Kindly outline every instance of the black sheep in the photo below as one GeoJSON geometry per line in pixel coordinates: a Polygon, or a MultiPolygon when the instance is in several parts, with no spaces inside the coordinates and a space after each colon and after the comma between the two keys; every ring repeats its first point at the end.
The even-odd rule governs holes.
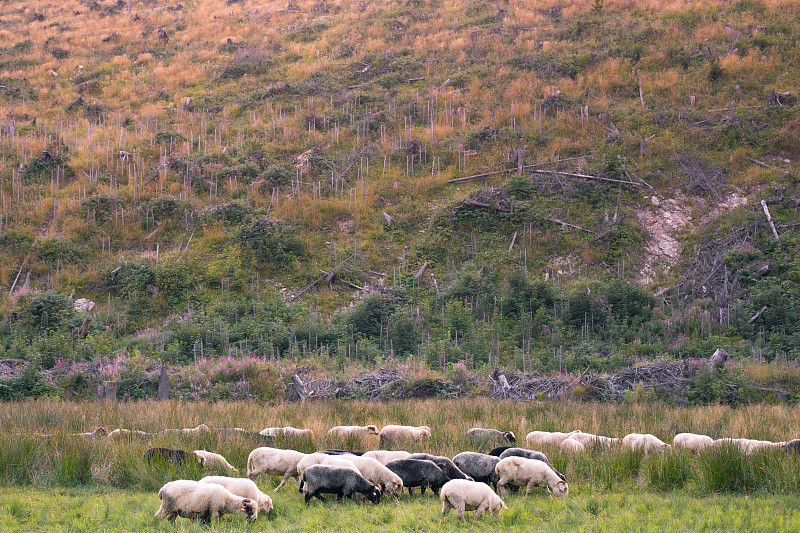
{"type": "Polygon", "coordinates": [[[546,456],[541,452],[519,448],[509,448],[500,454],[500,459],[512,456],[517,456],[529,459],[540,460],[546,464],[564,481],[566,481],[565,476],[555,469],[546,456]]]}
{"type": "Polygon", "coordinates": [[[425,493],[426,488],[430,488],[438,496],[442,486],[451,479],[436,464],[429,460],[413,459],[398,459],[385,464],[387,468],[399,476],[403,481],[403,486],[407,488],[410,496],[414,487],[421,487],[421,494],[425,493]]]}
{"type": "Polygon", "coordinates": [[[790,441],[785,444],[787,451],[791,453],[796,453],[800,454],[800,439],[794,439],[790,441]]]}
{"type": "Polygon", "coordinates": [[[329,455],[350,455],[361,456],[365,453],[362,451],[352,451],[348,450],[330,449],[322,450],[316,453],[323,453],[329,455]]]}
{"type": "Polygon", "coordinates": [[[501,446],[493,449],[488,453],[488,455],[493,456],[498,456],[498,457],[505,451],[509,449],[512,449],[514,447],[505,446],[501,446]]]}
{"type": "Polygon", "coordinates": [[[144,459],[148,464],[158,460],[165,463],[172,463],[180,466],[190,456],[194,456],[194,454],[184,450],[159,447],[147,449],[144,455],[144,459]]]}
{"type": "Polygon", "coordinates": [[[338,499],[349,498],[356,493],[362,494],[373,503],[379,503],[382,493],[380,488],[367,480],[356,471],[349,468],[327,465],[313,465],[303,472],[302,482],[305,488],[305,502],[308,503],[313,496],[323,501],[321,494],[336,494],[338,499]]]}
{"type": "Polygon", "coordinates": [[[429,460],[435,464],[451,479],[466,479],[471,481],[475,481],[473,479],[462,472],[449,458],[441,456],[436,456],[423,453],[416,453],[410,455],[407,459],[416,459],[429,460]]]}

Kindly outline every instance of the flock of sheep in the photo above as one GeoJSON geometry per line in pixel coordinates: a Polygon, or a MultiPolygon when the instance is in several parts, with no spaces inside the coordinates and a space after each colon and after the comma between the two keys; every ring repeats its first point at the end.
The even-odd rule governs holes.
{"type": "MultiPolygon", "coordinates": [[[[226,513],[244,512],[248,520],[255,520],[259,512],[268,513],[274,507],[271,498],[259,490],[255,481],[262,474],[281,477],[276,491],[290,479],[296,479],[307,504],[314,497],[324,501],[323,494],[335,494],[339,499],[359,495],[376,504],[385,493],[400,497],[405,487],[410,495],[417,486],[423,494],[428,488],[441,498],[443,516],[454,508],[462,522],[466,511],[475,511],[475,521],[487,511],[494,515],[507,507],[499,495],[522,489],[527,496],[535,486],[542,487],[549,495],[567,496],[569,488],[565,478],[540,451],[508,446],[498,446],[487,454],[471,451],[461,452],[451,459],[442,456],[391,449],[408,443],[424,441],[431,437],[431,427],[425,426],[386,425],[379,431],[375,425],[362,426],[336,426],[327,431],[329,437],[366,437],[377,434],[382,449],[363,452],[331,449],[307,454],[294,450],[263,446],[253,449],[247,460],[246,477],[207,476],[199,481],[178,480],[167,483],[157,492],[162,504],[154,517],[174,520],[178,516],[211,521],[226,513]]],[[[673,448],[682,448],[697,452],[716,446],[736,446],[749,455],[763,449],[781,448],[800,453],[800,440],[776,443],[749,439],[714,439],[704,435],[681,433],[675,436],[671,446],[651,434],[631,433],[620,439],[576,431],[570,433],[535,431],[528,433],[525,440],[529,448],[556,447],[566,453],[581,453],[592,447],[618,446],[647,454],[673,448]]],[[[239,472],[222,455],[204,450],[187,451],[167,448],[150,448],[145,453],[145,460],[180,464],[191,457],[205,468],[226,469],[233,475],[239,472]]],[[[289,427],[273,427],[256,433],[237,428],[216,430],[225,433],[238,433],[265,442],[278,437],[312,438],[312,430],[289,427]]],[[[467,440],[475,446],[501,441],[506,444],[517,444],[513,432],[491,429],[473,428],[467,431],[467,440]]],[[[148,435],[142,432],[120,429],[107,433],[102,427],[90,433],[74,434],[80,436],[148,435]]],[[[195,428],[166,431],[195,435],[212,430],[202,424],[195,428]]]]}

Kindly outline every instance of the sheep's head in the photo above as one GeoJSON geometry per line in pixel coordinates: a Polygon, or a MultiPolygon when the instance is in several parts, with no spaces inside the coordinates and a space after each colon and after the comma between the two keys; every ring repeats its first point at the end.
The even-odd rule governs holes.
{"type": "Polygon", "coordinates": [[[256,521],[258,513],[258,508],[256,504],[252,500],[248,499],[243,499],[242,506],[241,510],[245,512],[247,520],[252,521],[256,521]]]}
{"type": "Polygon", "coordinates": [[[380,434],[379,433],[377,427],[374,425],[369,425],[365,427],[368,429],[369,434],[376,435],[380,434]]]}
{"type": "Polygon", "coordinates": [[[92,432],[94,435],[98,435],[103,436],[107,435],[107,430],[103,427],[101,426],[97,428],[92,432]]]}
{"type": "Polygon", "coordinates": [[[554,492],[556,496],[567,496],[569,491],[568,484],[564,481],[559,481],[554,488],[554,492]]]}
{"type": "Polygon", "coordinates": [[[508,431],[504,433],[504,437],[508,440],[509,443],[514,444],[516,443],[516,438],[514,433],[510,431],[508,431]]]}
{"type": "Polygon", "coordinates": [[[199,432],[210,432],[210,428],[206,425],[201,423],[201,424],[196,427],[198,428],[194,428],[199,432]]]}
{"type": "Polygon", "coordinates": [[[270,497],[264,494],[259,500],[259,510],[269,514],[273,507],[273,503],[270,497]]]}
{"type": "Polygon", "coordinates": [[[431,432],[430,428],[424,426],[420,429],[420,433],[421,437],[426,438],[430,438],[431,436],[431,432]]]}
{"type": "Polygon", "coordinates": [[[495,511],[499,511],[498,512],[504,509],[507,509],[507,507],[503,500],[499,498],[497,498],[497,502],[493,505],[492,504],[491,511],[493,515],[495,511]]]}
{"type": "Polygon", "coordinates": [[[192,452],[195,456],[197,458],[198,462],[201,466],[205,467],[206,457],[201,454],[196,450],[197,451],[192,452]]]}
{"type": "Polygon", "coordinates": [[[371,491],[367,492],[365,495],[368,500],[374,503],[379,503],[382,494],[381,489],[377,485],[373,486],[371,491]]]}

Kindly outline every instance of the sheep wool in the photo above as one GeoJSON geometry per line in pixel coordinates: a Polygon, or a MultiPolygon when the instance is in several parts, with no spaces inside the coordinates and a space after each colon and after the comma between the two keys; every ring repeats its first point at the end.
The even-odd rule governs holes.
{"type": "Polygon", "coordinates": [[[442,515],[446,516],[450,509],[455,509],[458,517],[461,521],[465,522],[464,515],[466,511],[475,511],[474,520],[478,520],[487,509],[493,515],[499,512],[507,507],[500,497],[486,484],[467,480],[451,480],[442,487],[440,497],[443,503],[442,515]]]}

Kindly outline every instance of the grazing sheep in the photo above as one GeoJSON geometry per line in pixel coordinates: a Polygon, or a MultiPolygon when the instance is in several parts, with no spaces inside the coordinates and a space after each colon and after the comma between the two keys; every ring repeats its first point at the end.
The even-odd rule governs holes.
{"type": "Polygon", "coordinates": [[[567,438],[581,431],[575,430],[569,433],[557,432],[533,431],[527,434],[526,441],[529,446],[536,447],[543,445],[549,445],[557,447],[560,446],[561,442],[567,438]]]}
{"type": "Polygon", "coordinates": [[[770,441],[758,440],[747,439],[745,452],[749,455],[754,453],[760,451],[783,448],[788,443],[784,442],[774,442],[770,441]]]}
{"type": "Polygon", "coordinates": [[[795,439],[788,441],[785,445],[787,452],[792,453],[796,453],[800,454],[800,439],[795,439]]]}
{"type": "Polygon", "coordinates": [[[427,426],[418,426],[386,425],[381,430],[379,434],[380,438],[380,445],[383,449],[389,444],[396,444],[402,442],[415,441],[419,441],[430,438],[431,434],[431,429],[427,426]]]}
{"type": "Polygon", "coordinates": [[[472,480],[472,478],[468,476],[456,467],[454,463],[449,458],[441,456],[436,456],[423,453],[417,453],[409,455],[408,459],[417,459],[428,460],[434,463],[451,479],[467,479],[472,480]]]}
{"type": "Polygon", "coordinates": [[[265,513],[269,513],[273,506],[272,498],[260,491],[255,482],[245,478],[236,478],[221,476],[206,476],[200,480],[200,483],[208,483],[220,485],[226,488],[232,494],[253,500],[258,505],[258,510],[265,513]]]}
{"type": "Polygon", "coordinates": [[[313,438],[313,431],[309,429],[301,429],[287,426],[285,427],[271,427],[263,429],[259,432],[262,436],[273,437],[278,437],[283,436],[295,438],[313,438]]]}
{"type": "Polygon", "coordinates": [[[248,520],[253,521],[257,519],[258,507],[254,500],[232,494],[224,486],[187,480],[178,480],[167,483],[159,490],[158,495],[161,500],[161,505],[153,518],[165,518],[170,521],[174,521],[177,516],[194,519],[200,519],[207,523],[217,519],[224,514],[244,511],[248,520]]]}
{"type": "Polygon", "coordinates": [[[583,443],[577,440],[570,438],[568,438],[561,442],[560,449],[562,452],[576,454],[581,454],[585,453],[586,449],[583,443]]]}
{"type": "Polygon", "coordinates": [[[543,462],[556,472],[556,473],[562,480],[566,481],[565,476],[555,469],[546,456],[542,452],[520,448],[509,448],[500,454],[500,460],[509,457],[516,456],[534,460],[539,460],[543,462]]]}
{"type": "Polygon", "coordinates": [[[471,442],[473,445],[504,440],[512,444],[516,444],[516,438],[514,433],[510,431],[500,431],[496,429],[472,428],[466,432],[467,440],[471,442]]]}
{"type": "Polygon", "coordinates": [[[229,438],[237,438],[246,439],[257,445],[268,445],[274,443],[274,439],[262,435],[258,433],[240,428],[218,428],[214,430],[220,437],[229,438]]]}
{"type": "Polygon", "coordinates": [[[395,451],[383,450],[371,450],[364,453],[363,456],[367,457],[371,457],[377,460],[384,465],[386,465],[390,462],[395,460],[407,458],[410,454],[409,452],[400,450],[395,451]]]}
{"type": "Polygon", "coordinates": [[[353,463],[358,470],[367,480],[380,486],[383,493],[394,493],[402,496],[403,486],[403,482],[401,477],[400,477],[374,458],[345,454],[337,457],[353,463]]]}
{"type": "Polygon", "coordinates": [[[165,463],[172,463],[178,465],[183,464],[187,458],[193,455],[189,452],[184,450],[159,447],[147,449],[144,455],[144,459],[148,464],[158,460],[165,463]]]}
{"type": "MultiPolygon", "coordinates": [[[[298,476],[301,478],[305,470],[314,465],[321,464],[350,468],[357,471],[359,471],[354,464],[340,456],[329,455],[322,453],[312,453],[304,456],[297,464],[296,468],[298,476]]],[[[302,491],[302,480],[300,483],[300,488],[302,491]]]]}
{"type": "Polygon", "coordinates": [[[672,445],[674,449],[684,448],[695,452],[699,452],[713,446],[714,440],[709,436],[691,433],[678,433],[673,439],[673,443],[672,445]]]}
{"type": "Polygon", "coordinates": [[[586,447],[604,446],[609,447],[619,442],[619,439],[600,435],[591,434],[591,433],[578,432],[571,434],[568,438],[578,441],[586,447]]]}
{"type": "Polygon", "coordinates": [[[484,454],[476,452],[465,451],[458,454],[453,458],[453,462],[461,471],[470,476],[477,482],[490,484],[496,488],[498,479],[495,468],[500,459],[499,457],[484,454]]]}
{"type": "Polygon", "coordinates": [[[101,426],[90,432],[78,433],[73,434],[70,436],[77,437],[87,437],[92,438],[100,436],[107,436],[107,430],[101,426]]]}
{"type": "Polygon", "coordinates": [[[163,433],[181,433],[187,435],[199,435],[205,432],[210,432],[210,428],[205,424],[201,424],[194,428],[174,429],[166,429],[163,433]]]}
{"type": "Polygon", "coordinates": [[[344,450],[336,449],[324,449],[326,450],[321,450],[315,453],[322,453],[330,455],[346,455],[363,456],[365,452],[359,451],[344,450]]]}
{"type": "Polygon", "coordinates": [[[118,428],[108,433],[107,438],[112,439],[118,438],[122,436],[131,437],[146,437],[150,435],[143,431],[118,428]]]}
{"type": "Polygon", "coordinates": [[[204,450],[194,450],[193,452],[197,457],[200,464],[207,470],[221,467],[233,472],[238,473],[238,469],[232,466],[222,455],[204,450]]]}
{"type": "Polygon", "coordinates": [[[460,520],[465,523],[464,512],[475,510],[474,521],[478,520],[487,509],[493,516],[495,511],[499,512],[507,507],[497,494],[485,484],[466,480],[451,480],[442,487],[440,497],[443,503],[442,513],[445,517],[451,508],[455,509],[460,520]]]}
{"type": "Polygon", "coordinates": [[[369,425],[365,426],[336,426],[329,429],[327,433],[329,437],[337,437],[360,436],[365,437],[371,435],[378,435],[379,433],[375,425],[369,425]]]}
{"type": "Polygon", "coordinates": [[[566,496],[568,492],[568,485],[558,474],[545,463],[539,460],[527,459],[523,457],[512,456],[501,460],[496,467],[496,472],[499,478],[497,486],[499,495],[505,493],[507,484],[527,487],[524,494],[529,495],[534,486],[543,487],[551,496],[553,492],[558,496],[566,496]]]}
{"type": "Polygon", "coordinates": [[[302,474],[302,483],[305,488],[305,502],[308,503],[313,496],[323,501],[321,494],[336,494],[338,499],[349,498],[356,493],[362,494],[373,503],[379,503],[382,493],[380,488],[363,477],[357,470],[328,465],[312,465],[302,474]]]}
{"type": "Polygon", "coordinates": [[[719,439],[715,439],[713,442],[713,447],[727,446],[728,447],[734,447],[745,453],[746,453],[749,446],[749,439],[737,438],[723,438],[719,439]]]}
{"type": "Polygon", "coordinates": [[[514,448],[515,447],[507,446],[501,446],[493,449],[487,454],[493,456],[498,456],[498,457],[506,450],[514,448]]]}
{"type": "Polygon", "coordinates": [[[665,443],[653,435],[651,434],[641,434],[633,433],[625,436],[622,441],[623,446],[635,451],[639,450],[643,451],[646,455],[656,451],[671,449],[670,445],[665,443]]]}
{"type": "Polygon", "coordinates": [[[306,454],[293,450],[287,450],[268,447],[260,447],[255,449],[249,454],[247,464],[247,477],[254,481],[262,473],[269,475],[282,476],[281,483],[273,490],[277,490],[282,486],[292,477],[297,481],[299,477],[297,470],[297,464],[306,454]]]}
{"type": "Polygon", "coordinates": [[[408,490],[409,496],[412,495],[414,487],[420,487],[423,495],[428,487],[438,496],[441,487],[451,479],[434,463],[428,460],[412,459],[398,459],[385,464],[386,468],[398,475],[402,480],[404,485],[408,490]]]}

